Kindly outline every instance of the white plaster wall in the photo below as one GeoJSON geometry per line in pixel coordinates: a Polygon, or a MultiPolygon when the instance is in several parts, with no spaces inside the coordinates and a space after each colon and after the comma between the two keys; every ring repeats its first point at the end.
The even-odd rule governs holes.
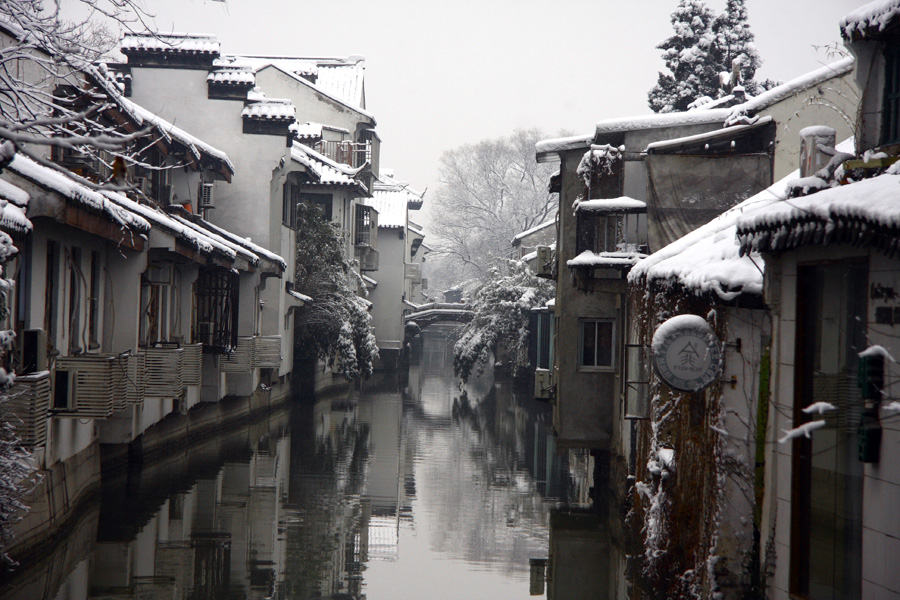
{"type": "Polygon", "coordinates": [[[372,312],[374,331],[379,349],[401,349],[403,340],[402,298],[404,287],[404,255],[406,251],[406,240],[399,238],[404,229],[379,228],[378,238],[379,270],[369,274],[379,283],[369,294],[369,300],[373,303],[372,312]]]}

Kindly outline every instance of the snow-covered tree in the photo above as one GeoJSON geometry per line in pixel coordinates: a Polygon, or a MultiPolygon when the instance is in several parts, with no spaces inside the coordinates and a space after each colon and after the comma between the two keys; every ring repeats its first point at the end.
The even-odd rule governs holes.
{"type": "Polygon", "coordinates": [[[712,29],[715,36],[715,41],[711,57],[721,73],[731,73],[733,64],[738,66],[741,84],[750,95],[757,95],[760,91],[760,86],[754,79],[755,74],[762,62],[754,43],[754,36],[749,25],[746,4],[746,0],[727,0],[724,12],[717,16],[713,24],[712,29]]]}
{"type": "Polygon", "coordinates": [[[681,0],[671,16],[674,35],[658,45],[669,73],[659,72],[657,84],[648,92],[648,104],[654,112],[684,111],[698,99],[715,99],[729,93],[734,86],[742,85],[746,93],[755,95],[775,84],[769,81],[760,84],[753,79],[762,62],[754,43],[754,36],[749,25],[746,0],[727,0],[724,12],[718,16],[700,0],[681,0]]]}
{"type": "Polygon", "coordinates": [[[508,260],[506,267],[507,274],[503,276],[498,265],[490,269],[490,280],[477,291],[473,303],[474,317],[465,327],[460,338],[454,347],[454,372],[466,382],[473,372],[482,373],[492,353],[499,362],[512,366],[513,372],[528,365],[528,322],[531,309],[544,306],[555,294],[554,282],[538,278],[524,261],[508,260]]]}
{"type": "Polygon", "coordinates": [[[358,276],[342,254],[344,245],[338,227],[325,219],[317,207],[300,202],[297,207],[297,223],[298,235],[295,290],[312,298],[295,315],[295,351],[300,358],[318,358],[350,379],[371,375],[378,352],[371,326],[371,317],[368,312],[368,303],[357,295],[358,276]]]}
{"type": "Polygon", "coordinates": [[[648,94],[649,105],[654,112],[686,111],[689,104],[699,97],[706,96],[714,98],[718,95],[718,70],[710,55],[714,49],[715,35],[712,30],[715,14],[702,0],[681,0],[670,18],[675,34],[656,47],[664,52],[662,56],[669,73],[660,72],[657,83],[648,94]]]}
{"type": "MultiPolygon", "coordinates": [[[[430,226],[436,241],[428,241],[434,252],[428,261],[435,258],[446,263],[449,270],[455,271],[457,284],[466,279],[486,280],[494,263],[509,256],[512,239],[518,234],[551,218],[557,203],[548,192],[549,180],[555,169],[553,165],[539,164],[534,160],[535,143],[546,136],[537,129],[520,129],[508,137],[482,141],[473,145],[467,145],[445,152],[441,158],[441,183],[431,204],[434,208],[430,226]]],[[[433,273],[429,276],[433,282],[437,279],[433,273]]]]}

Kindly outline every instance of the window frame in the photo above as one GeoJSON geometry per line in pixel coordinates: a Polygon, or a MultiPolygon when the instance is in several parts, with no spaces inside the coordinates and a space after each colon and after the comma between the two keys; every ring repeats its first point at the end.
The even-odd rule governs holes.
{"type": "Polygon", "coordinates": [[[616,321],[612,318],[592,317],[578,318],[578,343],[577,350],[578,354],[577,363],[577,367],[578,371],[587,372],[611,372],[615,370],[616,360],[616,321]],[[586,327],[589,324],[594,324],[595,328],[594,355],[594,362],[599,363],[598,347],[600,338],[597,334],[598,331],[596,325],[607,322],[610,326],[609,335],[609,364],[585,364],[584,357],[584,350],[586,327]]]}

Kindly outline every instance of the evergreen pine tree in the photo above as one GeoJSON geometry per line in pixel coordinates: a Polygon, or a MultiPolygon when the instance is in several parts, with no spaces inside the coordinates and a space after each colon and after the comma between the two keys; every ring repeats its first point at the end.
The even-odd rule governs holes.
{"type": "Polygon", "coordinates": [[[719,91],[718,78],[719,71],[710,55],[714,50],[715,35],[712,28],[715,17],[714,12],[706,6],[703,0],[681,0],[670,18],[675,34],[656,47],[664,51],[662,56],[670,73],[659,73],[658,83],[648,92],[648,103],[654,112],[685,111],[691,102],[702,96],[716,97],[719,91]]]}
{"type": "Polygon", "coordinates": [[[725,11],[714,20],[712,27],[715,37],[715,41],[712,58],[717,65],[717,71],[731,73],[733,60],[739,61],[742,84],[749,95],[755,95],[762,90],[754,78],[756,71],[762,63],[754,43],[754,36],[749,27],[746,4],[746,0],[727,0],[725,11]]]}

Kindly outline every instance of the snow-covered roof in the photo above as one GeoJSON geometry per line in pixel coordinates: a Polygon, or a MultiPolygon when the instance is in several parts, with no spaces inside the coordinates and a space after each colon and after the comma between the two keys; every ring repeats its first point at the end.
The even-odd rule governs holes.
{"type": "Polygon", "coordinates": [[[366,284],[371,286],[372,287],[376,287],[379,283],[374,279],[362,273],[361,277],[366,284]]]}
{"type": "Polygon", "coordinates": [[[894,175],[891,168],[885,174],[845,185],[824,189],[812,194],[776,203],[739,220],[737,230],[742,252],[778,252],[801,246],[837,243],[846,243],[858,246],[879,248],[892,256],[900,250],[900,173],[894,175]]]}
{"type": "Polygon", "coordinates": [[[590,147],[593,138],[592,134],[559,138],[554,138],[538,141],[535,147],[537,162],[541,163],[546,162],[550,162],[557,160],[559,152],[575,149],[581,149],[590,147]]]}
{"type": "Polygon", "coordinates": [[[631,267],[646,257],[645,254],[634,252],[608,252],[596,253],[589,250],[585,250],[573,259],[567,261],[567,266],[572,267],[608,267],[612,268],[621,267],[631,267]]]}
{"type": "Polygon", "coordinates": [[[61,172],[39,164],[23,154],[18,153],[7,168],[22,177],[44,188],[58,193],[64,197],[85,207],[101,213],[112,221],[144,234],[150,230],[151,224],[135,212],[126,208],[119,202],[117,197],[130,201],[123,196],[109,192],[101,193],[84,186],[61,172]]]}
{"type": "Polygon", "coordinates": [[[315,180],[313,184],[323,185],[358,186],[365,191],[365,186],[355,178],[364,167],[354,168],[336,162],[308,147],[295,141],[291,149],[291,159],[307,168],[309,173],[315,180]]]}
{"type": "Polygon", "coordinates": [[[773,118],[769,115],[760,118],[754,117],[753,123],[746,123],[734,125],[704,133],[651,143],[647,145],[645,151],[650,152],[673,149],[682,146],[703,143],[712,143],[718,140],[725,140],[733,138],[748,131],[762,127],[773,122],[773,118]]]}
{"type": "Polygon", "coordinates": [[[731,109],[720,108],[701,111],[692,111],[652,114],[633,117],[616,118],[601,121],[596,124],[595,136],[610,133],[690,125],[722,123],[729,115],[731,109]]]}
{"type": "Polygon", "coordinates": [[[555,217],[549,220],[529,229],[518,234],[513,238],[512,243],[513,246],[520,244],[522,239],[528,236],[544,229],[555,225],[555,217]]]}
{"type": "Polygon", "coordinates": [[[764,92],[746,102],[724,110],[730,111],[725,123],[731,123],[743,116],[752,114],[783,100],[805,89],[818,85],[827,80],[849,73],[854,67],[855,62],[853,57],[846,57],[802,75],[764,92]]]}
{"type": "Polygon", "coordinates": [[[330,58],[235,55],[219,60],[220,65],[246,66],[257,72],[268,67],[274,67],[297,81],[350,108],[363,115],[375,119],[365,108],[364,79],[364,57],[352,56],[345,58],[330,58]],[[314,83],[306,77],[315,78],[314,83]]]}
{"type": "Polygon", "coordinates": [[[187,147],[198,160],[204,154],[224,164],[230,172],[234,174],[234,166],[227,154],[155,114],[120,94],[116,94],[114,100],[140,124],[151,124],[160,130],[163,134],[187,147]]]}
{"type": "Polygon", "coordinates": [[[200,224],[204,229],[217,234],[225,239],[229,242],[240,246],[259,257],[264,258],[279,265],[282,270],[287,269],[287,263],[281,256],[254,243],[248,238],[242,238],[237,235],[222,228],[208,221],[202,220],[200,224]]]}
{"type": "Polygon", "coordinates": [[[784,198],[786,182],[797,176],[795,172],[761,192],[743,201],[697,229],[655,252],[633,268],[629,274],[629,281],[633,283],[645,277],[648,281],[672,281],[697,292],[715,292],[722,300],[729,301],[742,294],[762,295],[764,262],[757,252],[741,257],[736,235],[736,224],[742,217],[756,213],[784,198]]]}
{"type": "Polygon", "coordinates": [[[219,84],[232,85],[255,85],[255,75],[253,71],[247,68],[222,68],[211,71],[207,77],[207,81],[219,84]]]}
{"type": "Polygon", "coordinates": [[[840,29],[843,37],[849,39],[861,39],[875,35],[896,24],[900,15],[900,0],[876,0],[855,9],[846,15],[840,20],[840,29]]]}
{"type": "Polygon", "coordinates": [[[295,134],[297,138],[308,139],[321,139],[323,135],[323,125],[312,122],[307,122],[300,124],[296,123],[291,125],[291,129],[295,134]]]}
{"type": "Polygon", "coordinates": [[[258,101],[252,102],[244,107],[241,114],[244,117],[271,120],[288,120],[293,121],[296,116],[296,107],[287,99],[275,99],[263,98],[258,101]]]}
{"type": "Polygon", "coordinates": [[[424,231],[421,225],[419,225],[409,220],[408,225],[408,232],[424,237],[425,235],[424,231]]]}
{"type": "Polygon", "coordinates": [[[25,215],[25,209],[30,199],[29,194],[24,190],[5,180],[0,179],[0,229],[7,231],[11,231],[22,233],[26,232],[32,229],[32,225],[25,215]]]}
{"type": "Polygon", "coordinates": [[[584,212],[589,212],[601,214],[638,214],[646,212],[647,206],[644,201],[638,200],[623,196],[618,198],[608,199],[576,200],[573,204],[575,213],[584,212]]]}
{"type": "Polygon", "coordinates": [[[382,178],[374,183],[372,193],[372,198],[366,200],[365,204],[376,209],[379,213],[378,226],[386,228],[404,228],[408,226],[407,216],[410,203],[421,203],[423,196],[411,188],[408,183],[397,180],[386,174],[382,174],[382,178]]]}
{"type": "Polygon", "coordinates": [[[220,51],[220,44],[215,35],[191,33],[130,33],[123,36],[119,49],[125,54],[136,51],[187,54],[203,54],[218,55],[220,51]]]}

